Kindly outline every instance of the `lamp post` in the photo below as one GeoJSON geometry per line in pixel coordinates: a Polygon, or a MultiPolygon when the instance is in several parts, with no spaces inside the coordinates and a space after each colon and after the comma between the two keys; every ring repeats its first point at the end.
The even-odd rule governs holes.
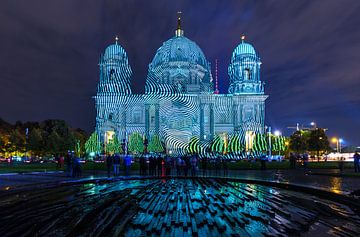
{"type": "Polygon", "coordinates": [[[339,151],[341,154],[341,144],[343,143],[343,139],[341,138],[338,139],[339,147],[339,151]]]}
{"type": "Polygon", "coordinates": [[[271,138],[271,128],[269,125],[268,130],[268,136],[269,148],[268,146],[269,150],[269,157],[271,157],[272,153],[271,149],[272,151],[271,138]]]}
{"type": "Polygon", "coordinates": [[[343,143],[343,139],[342,138],[338,138],[334,137],[333,139],[332,137],[332,142],[336,144],[337,152],[337,153],[341,153],[341,144],[343,143]]]}
{"type": "MultiPolygon", "coordinates": [[[[274,133],[275,136],[277,137],[281,136],[281,132],[279,130],[275,130],[274,133]]],[[[279,148],[278,152],[280,157],[280,147],[278,146],[277,147],[279,148]]],[[[277,139],[277,141],[278,141],[278,140],[277,139]]]]}

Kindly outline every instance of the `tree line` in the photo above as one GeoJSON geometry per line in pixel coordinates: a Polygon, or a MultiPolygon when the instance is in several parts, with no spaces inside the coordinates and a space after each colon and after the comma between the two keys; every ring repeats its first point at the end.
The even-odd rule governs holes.
{"type": "Polygon", "coordinates": [[[80,154],[84,151],[84,145],[88,137],[87,133],[83,130],[79,128],[71,128],[64,120],[50,119],[40,122],[24,122],[18,121],[14,124],[11,124],[1,119],[0,120],[0,155],[5,157],[12,156],[37,156],[60,155],[64,155],[69,150],[74,151],[80,154]]]}

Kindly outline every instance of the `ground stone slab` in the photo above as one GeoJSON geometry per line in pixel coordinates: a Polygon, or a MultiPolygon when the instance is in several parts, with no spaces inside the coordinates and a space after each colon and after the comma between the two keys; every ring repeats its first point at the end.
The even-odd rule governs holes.
{"type": "Polygon", "coordinates": [[[0,191],[0,236],[180,236],[291,236],[295,235],[322,236],[360,236],[360,217],[351,207],[303,193],[260,185],[241,183],[224,179],[204,178],[187,179],[166,179],[115,181],[108,180],[57,186],[35,189],[0,191]]]}

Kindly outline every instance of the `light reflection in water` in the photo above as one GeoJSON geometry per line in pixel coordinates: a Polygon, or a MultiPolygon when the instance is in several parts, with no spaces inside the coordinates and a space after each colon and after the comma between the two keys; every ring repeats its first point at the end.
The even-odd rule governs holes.
{"type": "Polygon", "coordinates": [[[341,193],[342,183],[342,178],[338,177],[333,177],[331,178],[330,179],[330,191],[334,192],[335,193],[341,193]]]}

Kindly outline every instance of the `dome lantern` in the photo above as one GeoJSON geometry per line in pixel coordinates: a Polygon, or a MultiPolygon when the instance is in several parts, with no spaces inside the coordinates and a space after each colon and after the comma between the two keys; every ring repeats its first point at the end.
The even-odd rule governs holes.
{"type": "Polygon", "coordinates": [[[178,16],[177,29],[176,28],[175,35],[177,37],[179,37],[184,35],[184,32],[181,28],[181,13],[183,12],[179,11],[177,12],[178,16]]]}

